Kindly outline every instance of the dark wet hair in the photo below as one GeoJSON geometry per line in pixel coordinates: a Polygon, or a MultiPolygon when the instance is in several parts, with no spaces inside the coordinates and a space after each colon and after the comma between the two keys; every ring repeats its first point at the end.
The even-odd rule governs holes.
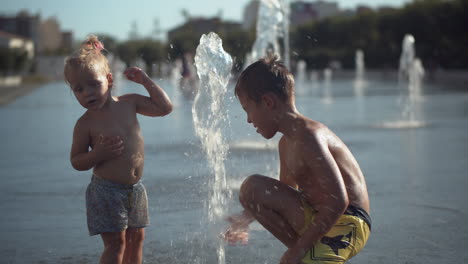
{"type": "Polygon", "coordinates": [[[273,93],[285,103],[292,103],[294,100],[294,78],[287,68],[279,59],[277,55],[269,56],[265,57],[250,65],[240,74],[235,89],[235,95],[238,97],[240,93],[244,93],[252,100],[258,104],[261,100],[262,96],[267,93],[273,93]]]}

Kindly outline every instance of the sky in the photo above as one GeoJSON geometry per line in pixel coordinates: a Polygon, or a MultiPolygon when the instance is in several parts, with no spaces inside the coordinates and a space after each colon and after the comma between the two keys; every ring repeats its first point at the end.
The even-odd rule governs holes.
{"type": "MultiPolygon", "coordinates": [[[[170,0],[166,1],[158,0],[79,0],[75,1],[57,0],[0,0],[0,14],[7,15],[14,15],[23,8],[33,14],[40,14],[42,20],[52,17],[56,17],[62,31],[72,31],[75,39],[80,41],[87,35],[104,33],[113,36],[119,40],[126,40],[134,23],[140,36],[150,36],[164,40],[166,31],[184,23],[184,18],[181,11],[185,8],[192,17],[212,17],[221,13],[222,20],[241,21],[244,8],[250,0],[170,0]],[[159,36],[154,32],[156,19],[162,32],[159,36]]],[[[335,0],[341,8],[353,8],[360,3],[375,7],[384,5],[389,6],[401,6],[410,0],[335,0]]]]}

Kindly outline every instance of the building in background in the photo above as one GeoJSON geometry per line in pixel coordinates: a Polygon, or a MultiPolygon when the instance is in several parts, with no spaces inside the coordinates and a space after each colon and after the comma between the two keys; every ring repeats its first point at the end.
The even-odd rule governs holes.
{"type": "Polygon", "coordinates": [[[34,57],[35,55],[34,48],[34,44],[32,40],[27,38],[4,31],[0,31],[0,87],[5,86],[16,86],[22,83],[22,77],[28,70],[28,66],[34,57]]]}
{"type": "Polygon", "coordinates": [[[72,50],[73,46],[73,32],[71,31],[62,31],[61,33],[62,37],[61,46],[66,50],[72,50]]]}
{"type": "Polygon", "coordinates": [[[0,31],[0,47],[10,49],[17,49],[24,50],[27,54],[27,58],[30,59],[34,58],[35,53],[34,52],[34,44],[32,40],[24,37],[7,32],[3,31],[0,31]]]}
{"type": "Polygon", "coordinates": [[[32,40],[33,43],[36,50],[37,51],[39,40],[39,35],[40,15],[36,14],[37,15],[32,15],[24,10],[19,12],[14,16],[8,16],[0,15],[0,30],[32,40]]]}
{"type": "Polygon", "coordinates": [[[291,8],[290,10],[291,14],[290,18],[290,22],[292,26],[305,24],[314,21],[318,20],[319,16],[318,12],[317,11],[313,6],[311,3],[307,3],[302,1],[298,1],[291,3],[291,8]]]}
{"type": "MultiPolygon", "coordinates": [[[[302,25],[307,23],[320,20],[328,17],[336,15],[341,13],[340,9],[337,2],[329,1],[323,1],[319,0],[317,1],[291,1],[290,6],[290,21],[292,26],[302,25]]],[[[255,28],[259,10],[260,0],[252,0],[244,7],[243,14],[243,18],[242,25],[243,29],[250,29],[255,28]]]]}
{"type": "Polygon", "coordinates": [[[35,54],[48,53],[54,53],[65,50],[71,49],[73,40],[73,35],[71,31],[61,32],[60,25],[56,18],[52,17],[42,21],[39,14],[33,15],[27,11],[23,10],[14,15],[10,16],[4,15],[0,15],[0,30],[32,40],[34,44],[35,54]]]}
{"type": "Polygon", "coordinates": [[[256,23],[258,15],[260,3],[260,0],[251,0],[244,8],[243,14],[242,18],[243,18],[242,24],[242,28],[246,30],[248,30],[256,27],[256,23]]]}
{"type": "Polygon", "coordinates": [[[329,1],[314,1],[310,2],[306,1],[295,1],[291,3],[291,15],[290,17],[291,25],[294,26],[300,25],[324,19],[332,16],[337,15],[341,12],[339,8],[338,3],[329,1]]]}
{"type": "Polygon", "coordinates": [[[39,31],[39,43],[38,52],[41,54],[46,53],[52,53],[60,49],[62,45],[62,34],[60,30],[60,26],[56,18],[52,17],[47,19],[40,22],[39,31]]]}
{"type": "MultiPolygon", "coordinates": [[[[0,15],[0,46],[8,48],[3,56],[9,60],[16,55],[16,62],[6,68],[8,75],[18,74],[22,75],[32,73],[51,79],[61,79],[62,75],[65,56],[64,54],[70,52],[72,48],[73,38],[73,33],[70,31],[61,31],[59,23],[56,18],[52,17],[45,20],[41,20],[40,14],[32,15],[25,11],[21,11],[14,15],[10,16],[4,15],[0,15]],[[21,71],[17,69],[17,64],[24,59],[14,50],[19,48],[27,51],[27,60],[24,67],[21,71]]],[[[9,79],[3,79],[3,84],[13,85],[21,82],[21,77],[18,75],[14,76],[8,76],[9,79]],[[12,83],[10,79],[14,80],[17,83],[12,83]]]]}

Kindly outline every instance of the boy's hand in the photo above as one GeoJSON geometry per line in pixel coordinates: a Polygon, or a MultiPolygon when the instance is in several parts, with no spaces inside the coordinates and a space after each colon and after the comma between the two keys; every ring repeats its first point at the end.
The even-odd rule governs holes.
{"type": "Polygon", "coordinates": [[[251,219],[245,215],[241,213],[242,214],[238,214],[230,216],[226,219],[230,223],[230,227],[222,234],[222,238],[230,244],[233,245],[237,244],[239,242],[245,246],[248,242],[249,235],[248,230],[249,230],[248,226],[251,221],[251,219]]]}
{"type": "Polygon", "coordinates": [[[246,245],[248,244],[249,234],[247,229],[245,230],[234,230],[230,228],[229,228],[222,234],[222,238],[226,241],[231,245],[236,245],[238,242],[242,244],[242,245],[246,245]]]}
{"type": "Polygon", "coordinates": [[[123,140],[118,136],[112,136],[112,137],[100,135],[99,140],[97,143],[93,148],[93,150],[100,161],[108,160],[116,158],[120,156],[123,152],[124,147],[123,142],[123,140]]]}
{"type": "Polygon", "coordinates": [[[127,79],[132,81],[143,85],[145,82],[145,81],[149,79],[148,75],[141,69],[137,67],[131,67],[124,71],[124,75],[128,78],[127,79]]]}

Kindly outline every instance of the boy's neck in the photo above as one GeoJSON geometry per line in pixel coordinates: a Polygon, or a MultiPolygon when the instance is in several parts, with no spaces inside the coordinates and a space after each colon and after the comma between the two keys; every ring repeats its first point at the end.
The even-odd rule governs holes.
{"type": "Polygon", "coordinates": [[[278,131],[287,137],[289,137],[294,136],[294,135],[298,129],[298,127],[302,125],[304,122],[304,116],[298,112],[296,108],[293,106],[289,106],[284,109],[278,117],[277,123],[278,125],[278,131]]]}
{"type": "Polygon", "coordinates": [[[96,110],[89,110],[87,111],[96,112],[100,112],[109,110],[116,101],[116,100],[110,93],[106,101],[102,107],[100,109],[96,110]]]}

